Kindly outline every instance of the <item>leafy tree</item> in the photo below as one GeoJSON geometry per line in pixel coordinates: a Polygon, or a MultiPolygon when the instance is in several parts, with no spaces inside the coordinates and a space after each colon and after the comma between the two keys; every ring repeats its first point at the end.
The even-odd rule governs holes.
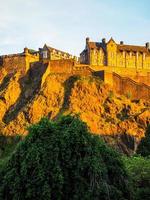
{"type": "Polygon", "coordinates": [[[105,200],[121,200],[130,199],[130,190],[128,184],[128,177],[120,155],[105,144],[100,138],[88,132],[86,125],[76,117],[65,116],[56,122],[52,122],[44,118],[39,123],[29,127],[29,135],[22,141],[20,143],[13,154],[0,173],[0,178],[1,182],[0,187],[0,199],[22,200],[26,199],[49,200],[100,200],[98,199],[105,200]]]}
{"type": "Polygon", "coordinates": [[[140,156],[135,156],[131,157],[124,157],[124,161],[126,166],[126,168],[131,178],[133,187],[135,192],[134,197],[135,200],[139,200],[143,199],[146,200],[150,200],[150,160],[149,158],[145,158],[140,156]]]}
{"type": "Polygon", "coordinates": [[[144,138],[142,140],[138,147],[137,152],[139,154],[140,154],[145,157],[146,156],[150,156],[150,125],[149,125],[144,138]]]}

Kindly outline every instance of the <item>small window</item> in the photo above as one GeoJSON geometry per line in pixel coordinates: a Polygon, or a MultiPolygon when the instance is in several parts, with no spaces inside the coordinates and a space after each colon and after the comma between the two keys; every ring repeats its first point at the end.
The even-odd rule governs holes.
{"type": "Polygon", "coordinates": [[[45,60],[48,56],[48,55],[47,51],[43,51],[43,57],[45,60]]]}

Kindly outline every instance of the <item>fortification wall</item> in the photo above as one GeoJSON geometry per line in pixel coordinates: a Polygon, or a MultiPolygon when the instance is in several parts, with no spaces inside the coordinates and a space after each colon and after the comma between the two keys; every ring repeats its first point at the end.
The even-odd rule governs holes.
{"type": "Polygon", "coordinates": [[[91,70],[89,66],[83,65],[75,65],[73,68],[73,74],[86,76],[91,75],[93,74],[93,70],[91,70]]]}
{"type": "Polygon", "coordinates": [[[26,65],[25,59],[25,56],[20,54],[15,54],[13,55],[3,56],[2,59],[2,65],[5,69],[7,72],[12,73],[15,71],[19,71],[18,70],[22,73],[26,72],[25,71],[26,65]]]}
{"type": "Polygon", "coordinates": [[[35,62],[39,62],[39,54],[35,55],[29,54],[29,53],[25,55],[25,61],[26,65],[25,65],[26,67],[26,71],[28,71],[28,69],[29,69],[31,64],[35,62]]]}
{"type": "Polygon", "coordinates": [[[142,83],[138,83],[131,79],[126,77],[122,77],[119,75],[115,73],[111,74],[113,75],[113,87],[117,93],[129,96],[134,99],[150,99],[150,86],[147,85],[142,83]]]}
{"type": "Polygon", "coordinates": [[[130,78],[121,76],[119,74],[112,72],[110,72],[103,70],[98,72],[95,72],[94,74],[99,77],[106,83],[110,85],[116,92],[117,93],[123,95],[128,96],[133,99],[150,99],[150,86],[146,85],[147,84],[137,82],[130,78]]]}
{"type": "Polygon", "coordinates": [[[150,73],[146,73],[148,74],[146,76],[138,74],[137,75],[132,77],[130,75],[130,79],[131,78],[135,81],[141,83],[143,83],[150,86],[150,73]]]}
{"type": "Polygon", "coordinates": [[[129,77],[135,81],[135,82],[144,83],[148,85],[150,85],[150,70],[144,69],[131,69],[122,67],[118,67],[102,66],[104,67],[96,66],[90,66],[90,68],[96,72],[103,71],[104,71],[111,74],[113,72],[119,74],[121,76],[129,77]]]}
{"type": "Polygon", "coordinates": [[[74,61],[71,59],[67,60],[69,59],[63,59],[61,60],[52,60],[49,62],[50,72],[53,73],[72,73],[74,64],[74,61]]]}
{"type": "Polygon", "coordinates": [[[1,56],[1,63],[2,67],[4,67],[7,72],[12,73],[16,71],[20,71],[22,75],[23,74],[29,69],[31,63],[39,61],[39,57],[38,55],[34,55],[27,53],[29,54],[20,53],[22,54],[16,54],[1,56]]]}
{"type": "Polygon", "coordinates": [[[53,60],[49,62],[50,72],[53,73],[62,73],[74,75],[88,75],[92,74],[92,70],[88,67],[90,66],[82,65],[77,65],[74,60],[75,59],[65,59],[61,60],[53,60]]]}

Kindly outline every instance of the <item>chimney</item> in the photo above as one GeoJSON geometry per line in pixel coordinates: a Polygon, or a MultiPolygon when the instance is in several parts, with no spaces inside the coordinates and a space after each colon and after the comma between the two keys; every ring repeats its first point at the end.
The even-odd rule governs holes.
{"type": "Polygon", "coordinates": [[[147,49],[150,50],[150,43],[148,42],[145,44],[147,49]]]}
{"type": "Polygon", "coordinates": [[[86,45],[90,40],[90,38],[88,36],[86,39],[86,45]]]}
{"type": "Polygon", "coordinates": [[[104,43],[106,43],[106,39],[104,38],[102,38],[102,43],[106,44],[104,43]]]}
{"type": "Polygon", "coordinates": [[[125,43],[122,41],[120,41],[120,45],[123,45],[125,43]]]}
{"type": "Polygon", "coordinates": [[[29,53],[29,51],[27,47],[24,48],[24,53],[27,54],[29,53]]]}

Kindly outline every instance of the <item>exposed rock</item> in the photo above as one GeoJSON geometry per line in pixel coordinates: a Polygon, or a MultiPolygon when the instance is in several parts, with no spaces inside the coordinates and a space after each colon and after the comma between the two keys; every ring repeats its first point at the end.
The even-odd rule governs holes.
{"type": "MultiPolygon", "coordinates": [[[[116,95],[109,86],[110,85],[105,84],[98,78],[90,76],[70,76],[67,74],[51,74],[47,65],[34,65],[23,77],[18,73],[12,75],[4,73],[0,80],[0,121],[4,124],[2,132],[9,135],[16,134],[27,134],[26,128],[28,125],[39,121],[42,117],[46,116],[54,120],[61,114],[78,114],[83,121],[86,122],[90,130],[94,133],[99,135],[115,137],[124,137],[124,135],[128,135],[129,140],[134,140],[134,143],[132,151],[135,151],[137,142],[144,136],[145,130],[150,121],[150,103],[147,101],[133,101],[123,96],[116,95]]],[[[125,152],[125,146],[127,146],[131,145],[130,142],[125,143],[125,139],[120,139],[124,145],[121,145],[125,152]]]]}

